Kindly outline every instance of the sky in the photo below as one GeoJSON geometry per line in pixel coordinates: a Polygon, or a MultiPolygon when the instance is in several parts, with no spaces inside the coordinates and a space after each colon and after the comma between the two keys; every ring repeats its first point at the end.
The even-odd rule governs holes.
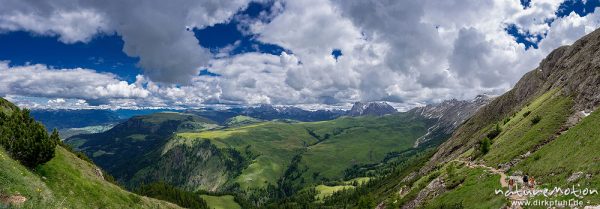
{"type": "Polygon", "coordinates": [[[0,96],[27,108],[79,109],[84,108],[196,108],[214,105],[253,105],[262,104],[308,106],[318,109],[361,101],[387,101],[402,109],[449,99],[471,99],[480,94],[498,95],[507,91],[527,72],[535,69],[541,60],[555,48],[569,44],[600,27],[600,0],[354,0],[230,0],[119,1],[67,0],[46,1],[24,0],[0,0],[0,63],[0,96]]]}

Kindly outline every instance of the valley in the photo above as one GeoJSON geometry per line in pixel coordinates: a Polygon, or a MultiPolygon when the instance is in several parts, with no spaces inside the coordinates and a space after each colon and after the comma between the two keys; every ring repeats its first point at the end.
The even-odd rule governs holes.
{"type": "Polygon", "coordinates": [[[478,99],[468,102],[450,102],[410,112],[399,112],[378,116],[344,116],[331,120],[312,122],[305,122],[288,119],[265,120],[244,116],[234,116],[219,123],[190,112],[186,113],[166,112],[134,117],[105,132],[72,136],[64,141],[76,149],[82,151],[124,185],[130,188],[135,188],[143,184],[161,181],[192,192],[206,192],[210,194],[234,194],[241,198],[262,205],[308,192],[321,201],[340,189],[350,189],[367,183],[369,178],[378,177],[392,168],[391,164],[404,162],[409,157],[434,148],[449,136],[448,129],[446,123],[460,124],[466,117],[453,117],[449,115],[471,114],[479,107],[485,104],[490,99],[478,99]],[[418,140],[423,141],[416,147],[418,140]],[[446,129],[431,127],[447,127],[446,129]]]}

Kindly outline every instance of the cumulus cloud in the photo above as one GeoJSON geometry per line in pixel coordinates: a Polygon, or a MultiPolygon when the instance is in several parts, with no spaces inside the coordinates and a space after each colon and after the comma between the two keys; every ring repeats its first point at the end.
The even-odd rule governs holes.
{"type": "Polygon", "coordinates": [[[600,10],[583,17],[575,13],[559,18],[555,14],[562,0],[532,0],[529,7],[524,8],[519,1],[493,0],[404,1],[384,0],[311,0],[297,1],[275,0],[273,13],[259,15],[257,21],[239,16],[240,30],[261,42],[278,45],[288,50],[278,55],[254,52],[235,55],[224,53],[213,55],[201,47],[191,32],[185,30],[185,26],[201,28],[234,18],[233,14],[248,5],[246,0],[224,1],[197,1],[179,0],[175,3],[118,1],[98,2],[83,0],[64,0],[47,3],[3,0],[11,3],[0,9],[0,31],[24,30],[46,35],[56,35],[65,43],[89,41],[95,34],[117,32],[125,42],[124,50],[129,56],[140,57],[140,65],[145,71],[132,84],[119,80],[115,76],[84,69],[49,69],[42,65],[10,67],[5,63],[0,72],[35,71],[34,76],[23,73],[0,77],[0,93],[65,99],[65,104],[82,98],[89,106],[102,101],[112,106],[197,107],[206,104],[289,104],[309,106],[336,105],[349,102],[382,100],[396,102],[398,107],[438,101],[451,98],[468,99],[482,93],[499,94],[509,89],[525,73],[533,69],[553,48],[571,43],[600,26],[600,10]],[[527,48],[505,31],[508,25],[514,25],[520,34],[530,34],[530,41],[538,43],[538,48],[527,48]],[[203,66],[220,76],[198,76],[198,70],[203,66]],[[96,79],[60,77],[69,73],[85,75],[96,79]],[[47,82],[47,89],[37,77],[43,74],[57,84],[47,82]],[[341,50],[343,55],[336,60],[332,55],[332,50],[341,50]]]}
{"type": "Polygon", "coordinates": [[[61,41],[66,43],[83,42],[89,42],[97,33],[111,33],[115,32],[121,36],[125,43],[123,51],[129,56],[141,58],[139,64],[143,69],[148,77],[157,82],[172,83],[186,83],[196,76],[202,66],[206,65],[211,56],[208,50],[202,48],[192,32],[188,31],[185,27],[196,27],[201,28],[228,20],[234,13],[248,4],[248,0],[221,1],[217,0],[201,1],[186,0],[168,1],[103,1],[81,0],[39,1],[3,0],[0,10],[0,31],[12,31],[23,30],[43,35],[57,35],[61,41]]]}
{"type": "Polygon", "coordinates": [[[93,70],[77,68],[78,69],[51,69],[46,66],[41,64],[10,67],[7,62],[3,62],[0,66],[0,95],[17,95],[34,97],[57,98],[50,101],[56,104],[65,102],[64,98],[89,100],[96,101],[106,101],[111,99],[130,98],[135,99],[148,97],[149,92],[142,87],[119,80],[115,75],[106,73],[99,73],[93,70]]]}
{"type": "Polygon", "coordinates": [[[580,16],[574,12],[563,18],[558,19],[552,23],[552,30],[549,30],[547,36],[539,43],[541,50],[546,51],[550,51],[560,46],[564,45],[568,45],[574,42],[583,36],[595,30],[600,27],[600,9],[596,8],[594,12],[584,17],[580,16]]]}
{"type": "MultiPolygon", "coordinates": [[[[31,11],[14,10],[10,11],[2,11],[0,18],[0,30],[11,31],[24,30],[33,32],[37,34],[46,35],[50,36],[55,35],[59,35],[59,40],[65,43],[84,42],[90,41],[93,36],[98,33],[107,32],[108,28],[108,21],[101,15],[92,10],[86,9],[77,11],[55,12],[49,12],[46,17],[35,14],[31,11]]],[[[2,7],[6,9],[11,7],[2,7]]]]}

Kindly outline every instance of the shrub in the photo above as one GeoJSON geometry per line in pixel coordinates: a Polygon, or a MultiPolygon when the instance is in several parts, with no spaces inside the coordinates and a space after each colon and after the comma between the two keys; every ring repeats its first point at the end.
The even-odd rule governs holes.
{"type": "Polygon", "coordinates": [[[528,111],[524,113],[523,116],[524,117],[528,117],[526,116],[530,115],[531,111],[528,111]]]}
{"type": "Polygon", "coordinates": [[[501,129],[498,123],[497,123],[494,129],[487,134],[487,138],[492,139],[494,139],[496,137],[501,133],[501,129]]]}
{"type": "Polygon", "coordinates": [[[541,116],[537,115],[531,119],[532,125],[534,125],[540,122],[541,120],[541,116]]]}
{"type": "Polygon", "coordinates": [[[38,122],[35,121],[29,114],[29,110],[23,110],[15,109],[8,115],[0,111],[0,144],[6,149],[13,159],[18,161],[26,167],[33,168],[48,161],[54,157],[55,153],[55,148],[60,139],[56,130],[49,136],[44,126],[38,122]]]}
{"type": "Polygon", "coordinates": [[[485,137],[482,141],[481,139],[480,146],[480,150],[483,154],[487,154],[490,151],[491,141],[489,138],[485,137]]]}
{"type": "Polygon", "coordinates": [[[504,119],[503,124],[507,124],[510,120],[510,117],[508,117],[504,119]]]}
{"type": "Polygon", "coordinates": [[[446,168],[447,177],[446,184],[446,189],[450,189],[449,190],[453,189],[457,187],[465,181],[466,177],[463,175],[457,175],[456,173],[456,169],[455,164],[449,164],[446,168]]]}

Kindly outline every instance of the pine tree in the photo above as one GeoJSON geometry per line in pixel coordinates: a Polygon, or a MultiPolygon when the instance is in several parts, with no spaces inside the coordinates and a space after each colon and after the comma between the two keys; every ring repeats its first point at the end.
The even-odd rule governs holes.
{"type": "Polygon", "coordinates": [[[58,132],[56,128],[54,128],[52,133],[50,137],[50,140],[56,142],[54,143],[59,143],[60,141],[60,137],[58,132]]]}
{"type": "Polygon", "coordinates": [[[481,141],[481,145],[480,147],[481,151],[483,154],[487,154],[488,153],[490,149],[491,143],[490,139],[487,137],[486,137],[481,141]]]}
{"type": "Polygon", "coordinates": [[[29,114],[29,110],[25,109],[23,110],[15,109],[8,115],[2,112],[0,115],[0,144],[7,150],[11,157],[28,167],[33,168],[48,161],[54,157],[55,146],[57,145],[59,138],[56,129],[50,137],[48,134],[44,126],[38,122],[35,121],[29,114]]]}

